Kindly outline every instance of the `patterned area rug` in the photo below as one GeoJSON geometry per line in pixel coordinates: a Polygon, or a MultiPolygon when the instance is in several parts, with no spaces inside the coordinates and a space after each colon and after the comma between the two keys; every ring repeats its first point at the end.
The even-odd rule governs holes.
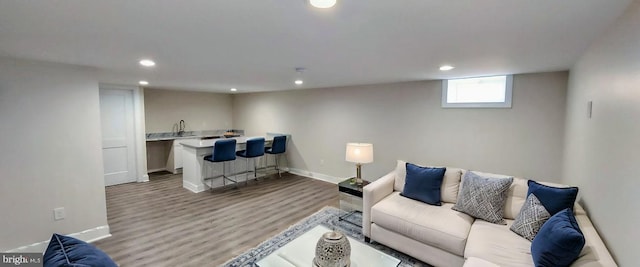
{"type": "MultiPolygon", "coordinates": [[[[222,266],[229,267],[254,267],[259,266],[255,263],[260,260],[317,225],[323,225],[329,228],[338,230],[357,240],[364,242],[364,238],[361,227],[362,218],[360,213],[355,213],[347,218],[350,221],[358,224],[357,226],[348,222],[339,220],[339,216],[347,214],[345,211],[331,207],[326,207],[295,224],[283,232],[260,244],[256,247],[223,264],[222,266]]],[[[374,242],[369,245],[387,254],[395,257],[401,260],[400,267],[422,267],[431,266],[402,253],[398,252],[379,243],[374,242]]]]}

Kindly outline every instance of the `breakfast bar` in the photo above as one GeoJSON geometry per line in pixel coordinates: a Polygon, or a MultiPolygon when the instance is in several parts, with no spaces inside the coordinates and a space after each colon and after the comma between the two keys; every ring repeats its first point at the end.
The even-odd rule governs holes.
{"type": "MultiPolygon", "coordinates": [[[[213,147],[216,141],[226,139],[206,139],[202,140],[186,140],[181,142],[183,149],[182,153],[183,165],[183,187],[195,193],[201,192],[211,187],[215,188],[223,186],[223,179],[213,179],[210,181],[210,185],[204,183],[205,176],[204,168],[209,168],[212,166],[204,163],[204,157],[212,154],[213,147]]],[[[258,137],[263,137],[263,136],[257,136],[247,137],[243,136],[231,138],[236,140],[236,151],[244,149],[246,145],[247,140],[258,137]]],[[[244,164],[245,160],[236,160],[236,170],[240,170],[247,167],[244,164]]],[[[268,135],[264,136],[266,145],[268,145],[273,141],[274,135],[268,135]]]]}

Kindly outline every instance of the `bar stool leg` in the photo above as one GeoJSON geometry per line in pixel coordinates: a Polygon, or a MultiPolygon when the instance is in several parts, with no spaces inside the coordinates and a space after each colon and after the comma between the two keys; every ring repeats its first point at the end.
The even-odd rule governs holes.
{"type": "Polygon", "coordinates": [[[237,184],[236,165],[235,160],[229,164],[231,165],[231,163],[233,163],[232,172],[233,176],[234,174],[234,179],[236,182],[236,186],[237,184]]]}
{"type": "Polygon", "coordinates": [[[253,166],[254,172],[253,170],[254,174],[254,179],[255,177],[257,181],[257,158],[253,158],[253,166]]]}
{"type": "Polygon", "coordinates": [[[222,162],[223,166],[222,178],[223,180],[223,187],[226,187],[226,177],[225,173],[226,167],[226,162],[222,162]]]}
{"type": "MultiPolygon", "coordinates": [[[[210,167],[208,162],[206,161],[203,162],[203,167],[204,177],[209,178],[210,178],[211,173],[210,175],[209,169],[210,167]]],[[[213,187],[213,181],[211,181],[211,185],[210,189],[214,188],[213,187]]],[[[210,179],[208,180],[212,180],[214,179],[210,179]]]]}
{"type": "Polygon", "coordinates": [[[246,185],[248,185],[249,169],[249,158],[245,158],[246,160],[246,165],[245,180],[246,185]]]}
{"type": "Polygon", "coordinates": [[[258,169],[262,169],[264,172],[265,176],[260,176],[262,177],[266,177],[266,163],[263,162],[266,161],[266,153],[265,155],[255,158],[254,159],[254,173],[257,181],[258,177],[258,169]],[[262,167],[263,164],[260,163],[264,163],[265,167],[262,167]],[[258,167],[259,166],[261,167],[258,167]]]}
{"type": "Polygon", "coordinates": [[[275,159],[275,167],[278,173],[280,179],[282,177],[281,174],[279,166],[279,161],[278,159],[280,154],[276,154],[274,155],[275,159]]]}

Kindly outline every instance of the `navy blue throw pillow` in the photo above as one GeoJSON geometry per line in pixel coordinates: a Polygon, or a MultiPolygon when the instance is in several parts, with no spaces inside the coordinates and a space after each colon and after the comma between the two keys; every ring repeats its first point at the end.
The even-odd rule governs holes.
{"type": "Polygon", "coordinates": [[[532,180],[528,180],[528,191],[527,196],[533,193],[539,200],[548,212],[552,215],[566,208],[573,210],[574,205],[578,192],[578,188],[576,187],[559,188],[543,185],[536,182],[532,180]]]}
{"type": "Polygon", "coordinates": [[[57,234],[53,234],[43,258],[43,267],[76,266],[109,267],[118,267],[107,254],[94,246],[83,241],[67,236],[57,234]]]}
{"type": "Polygon", "coordinates": [[[432,205],[441,205],[441,186],[446,168],[431,168],[418,166],[410,163],[406,163],[406,172],[405,185],[400,195],[432,205]]]}
{"type": "Polygon", "coordinates": [[[567,208],[555,214],[546,222],[543,225],[533,240],[531,246],[531,253],[535,267],[555,267],[570,266],[578,257],[585,244],[585,240],[571,209],[567,208]]]}

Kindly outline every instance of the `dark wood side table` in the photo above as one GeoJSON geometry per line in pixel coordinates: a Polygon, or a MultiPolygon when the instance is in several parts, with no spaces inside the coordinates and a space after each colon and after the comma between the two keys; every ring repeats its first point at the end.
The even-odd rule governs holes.
{"type": "Polygon", "coordinates": [[[370,183],[369,181],[363,180],[363,184],[359,185],[351,182],[356,180],[354,178],[350,178],[343,181],[338,184],[339,188],[340,206],[341,209],[347,211],[348,213],[344,215],[339,217],[339,220],[348,222],[352,224],[360,226],[362,222],[355,222],[348,219],[357,212],[361,213],[363,208],[363,187],[370,183]]]}

